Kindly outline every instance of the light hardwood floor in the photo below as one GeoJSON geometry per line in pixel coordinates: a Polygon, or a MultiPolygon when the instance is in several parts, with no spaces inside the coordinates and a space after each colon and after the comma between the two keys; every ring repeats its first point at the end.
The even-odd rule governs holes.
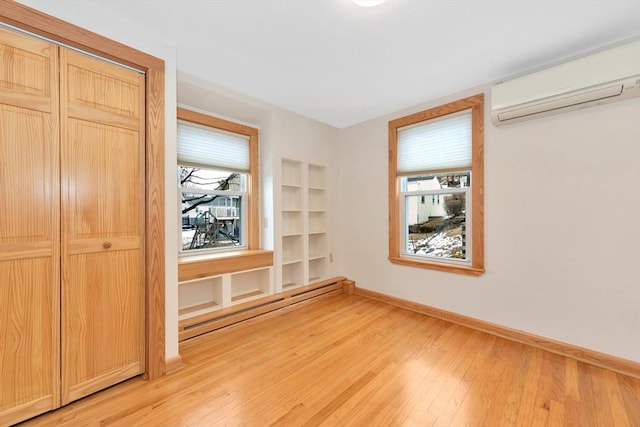
{"type": "Polygon", "coordinates": [[[134,379],[30,421],[24,425],[187,426],[482,426],[640,426],[640,381],[567,358],[358,296],[335,295],[277,315],[271,315],[207,335],[182,344],[181,351],[185,367],[172,375],[150,382],[134,379]]]}

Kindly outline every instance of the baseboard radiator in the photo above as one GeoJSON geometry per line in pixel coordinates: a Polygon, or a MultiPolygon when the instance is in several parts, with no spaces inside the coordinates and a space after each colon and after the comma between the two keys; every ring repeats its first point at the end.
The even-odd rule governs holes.
{"type": "Polygon", "coordinates": [[[262,298],[210,313],[205,317],[199,317],[192,319],[186,319],[179,322],[179,341],[183,341],[241,322],[281,309],[314,299],[340,293],[352,293],[352,282],[343,277],[339,276],[262,298]]]}

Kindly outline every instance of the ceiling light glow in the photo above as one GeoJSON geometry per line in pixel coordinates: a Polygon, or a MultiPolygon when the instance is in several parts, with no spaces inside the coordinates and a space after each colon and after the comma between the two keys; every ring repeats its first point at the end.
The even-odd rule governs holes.
{"type": "Polygon", "coordinates": [[[363,7],[371,7],[376,6],[382,4],[386,0],[353,0],[356,5],[363,7]]]}

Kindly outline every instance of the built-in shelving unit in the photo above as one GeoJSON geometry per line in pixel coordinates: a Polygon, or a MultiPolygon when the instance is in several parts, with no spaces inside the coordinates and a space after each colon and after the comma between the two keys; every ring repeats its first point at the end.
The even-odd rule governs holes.
{"type": "Polygon", "coordinates": [[[329,260],[327,194],[327,167],[292,159],[281,159],[280,241],[281,247],[279,284],[280,290],[287,290],[322,280],[328,277],[329,269],[329,260]]]}
{"type": "Polygon", "coordinates": [[[260,249],[186,257],[178,262],[178,276],[179,340],[185,340],[246,318],[316,296],[341,289],[341,278],[331,278],[328,194],[328,170],[325,166],[292,159],[280,159],[280,180],[275,189],[276,207],[276,236],[275,251],[260,249]]]}
{"type": "Polygon", "coordinates": [[[247,305],[259,304],[261,299],[269,298],[275,293],[273,259],[273,251],[265,250],[250,250],[246,251],[224,252],[186,257],[178,262],[178,299],[179,333],[180,341],[210,330],[208,326],[216,319],[226,316],[230,313],[244,310],[247,305]]]}
{"type": "Polygon", "coordinates": [[[308,249],[307,253],[308,265],[308,280],[310,283],[324,279],[327,275],[329,258],[327,238],[327,168],[323,166],[312,164],[307,164],[307,183],[308,233],[307,237],[308,249]]]}
{"type": "Polygon", "coordinates": [[[284,159],[281,162],[281,270],[281,289],[286,290],[303,285],[304,240],[303,193],[303,162],[284,159]]]}
{"type": "Polygon", "coordinates": [[[180,282],[178,290],[179,320],[184,321],[194,318],[200,318],[221,309],[267,296],[272,294],[271,283],[272,267],[264,267],[255,269],[223,274],[180,282]]]}

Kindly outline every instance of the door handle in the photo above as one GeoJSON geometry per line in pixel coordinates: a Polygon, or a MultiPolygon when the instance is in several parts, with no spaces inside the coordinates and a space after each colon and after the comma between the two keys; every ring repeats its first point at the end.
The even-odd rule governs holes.
{"type": "Polygon", "coordinates": [[[112,243],[108,241],[105,241],[102,246],[104,247],[102,248],[109,249],[112,245],[112,243]]]}

